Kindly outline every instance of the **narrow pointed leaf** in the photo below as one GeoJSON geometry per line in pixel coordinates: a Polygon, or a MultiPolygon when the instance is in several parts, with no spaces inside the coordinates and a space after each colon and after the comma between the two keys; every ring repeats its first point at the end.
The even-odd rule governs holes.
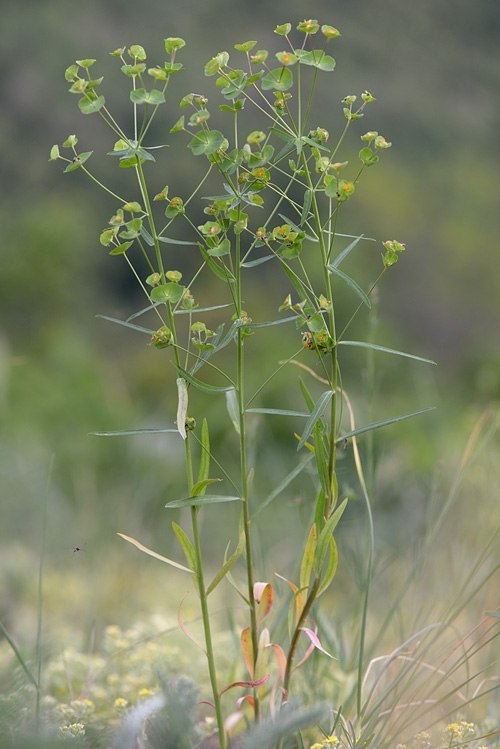
{"type": "Polygon", "coordinates": [[[300,628],[307,636],[310,640],[314,647],[328,656],[328,657],[332,658],[334,657],[323,648],[319,639],[314,631],[306,627],[300,628]]]}
{"type": "Polygon", "coordinates": [[[226,392],[226,407],[232,424],[237,434],[240,434],[239,415],[239,408],[237,396],[236,391],[233,387],[226,392]]]}
{"type": "MultiPolygon", "coordinates": [[[[358,244],[363,238],[364,240],[364,235],[360,235],[354,239],[335,259],[329,267],[330,271],[333,268],[337,268],[350,253],[358,244]]],[[[341,234],[337,236],[342,236],[341,234]]]]}
{"type": "Polygon", "coordinates": [[[303,556],[301,562],[299,588],[305,591],[309,587],[312,570],[316,553],[317,541],[317,527],[315,523],[313,523],[310,529],[303,556]]]}
{"type": "Polygon", "coordinates": [[[298,444],[297,450],[300,450],[308,439],[312,432],[317,421],[321,418],[333,395],[333,391],[329,390],[322,393],[308,419],[298,444]]]}
{"type": "Polygon", "coordinates": [[[207,588],[206,592],[207,597],[227,575],[234,564],[244,551],[245,547],[245,541],[244,534],[241,533],[237,547],[233,553],[224,563],[218,571],[207,588]]]}
{"type": "Polygon", "coordinates": [[[319,536],[316,552],[315,567],[317,572],[320,572],[324,562],[328,548],[329,542],[333,535],[333,533],[345,510],[348,502],[347,497],[336,509],[334,512],[326,522],[319,536]]]}
{"type": "Polygon", "coordinates": [[[408,353],[367,342],[342,340],[338,341],[338,345],[361,347],[398,356],[408,358],[428,364],[436,365],[436,362],[427,358],[422,357],[408,353]]]}
{"type": "Polygon", "coordinates": [[[127,321],[125,321],[104,315],[98,314],[96,317],[128,328],[140,332],[148,334],[150,337],[154,331],[150,329],[132,324],[127,321]]]}
{"type": "Polygon", "coordinates": [[[314,454],[309,454],[305,459],[300,462],[266,498],[258,507],[255,514],[259,513],[265,508],[280,494],[286,489],[289,485],[304,469],[314,458],[314,454]]]}
{"type": "Polygon", "coordinates": [[[289,410],[266,408],[249,408],[251,409],[246,409],[246,413],[252,413],[274,415],[285,416],[300,417],[307,418],[310,414],[306,412],[302,412],[289,410]]]}
{"type": "Polygon", "coordinates": [[[328,268],[331,272],[345,282],[360,298],[367,307],[371,309],[371,303],[369,298],[365,292],[361,288],[352,278],[339,269],[333,265],[329,265],[328,268]]]}
{"type": "Polygon", "coordinates": [[[94,436],[107,437],[116,437],[129,436],[153,434],[173,433],[178,434],[178,429],[170,428],[165,429],[159,428],[144,428],[140,429],[121,430],[109,431],[102,431],[90,433],[94,436]]]}
{"type": "Polygon", "coordinates": [[[122,533],[117,533],[117,535],[133,545],[137,548],[150,556],[170,565],[176,568],[187,572],[191,573],[194,571],[187,567],[172,560],[156,552],[145,546],[137,540],[122,533]]]}
{"type": "MultiPolygon", "coordinates": [[[[272,587],[269,583],[265,583],[263,587],[259,592],[259,595],[257,611],[257,621],[259,625],[268,614],[272,606],[274,598],[274,592],[272,587]]],[[[254,597],[257,599],[254,592],[254,597]]],[[[260,584],[256,583],[255,585],[260,584]]]]}
{"type": "Polygon", "coordinates": [[[177,500],[173,500],[164,504],[167,509],[186,507],[192,507],[210,504],[215,504],[238,501],[242,500],[240,496],[224,495],[205,495],[196,497],[192,496],[177,500]]]}
{"type": "Polygon", "coordinates": [[[201,447],[200,464],[198,474],[198,482],[208,479],[210,466],[210,444],[208,423],[205,417],[202,422],[201,435],[201,447]]]}
{"type": "Polygon", "coordinates": [[[188,565],[192,572],[196,573],[197,566],[195,550],[189,538],[180,525],[175,522],[172,522],[172,528],[183,551],[188,565]]]}
{"type": "Polygon", "coordinates": [[[336,443],[340,443],[344,440],[354,436],[380,428],[392,424],[435,410],[434,405],[417,411],[380,421],[369,424],[355,429],[340,436],[336,441],[336,443]]]}
{"type": "Polygon", "coordinates": [[[205,392],[210,393],[222,393],[226,392],[231,389],[234,389],[234,385],[232,383],[227,386],[213,386],[198,379],[188,372],[180,367],[179,370],[185,380],[191,384],[198,389],[205,392]]]}
{"type": "Polygon", "coordinates": [[[331,536],[328,543],[329,549],[328,563],[324,571],[321,583],[318,589],[317,596],[318,597],[324,593],[330,586],[336,573],[338,562],[338,552],[337,545],[333,536],[331,536]]]}
{"type": "Polygon", "coordinates": [[[238,681],[234,682],[223,688],[220,692],[221,695],[233,688],[237,687],[241,687],[254,689],[266,683],[270,679],[270,674],[267,674],[261,678],[253,680],[247,681],[238,681]]]}

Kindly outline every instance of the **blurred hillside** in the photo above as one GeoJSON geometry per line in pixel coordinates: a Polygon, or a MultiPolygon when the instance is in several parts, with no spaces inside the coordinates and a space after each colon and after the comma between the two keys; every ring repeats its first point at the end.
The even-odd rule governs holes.
{"type": "MultiPolygon", "coordinates": [[[[376,129],[394,144],[381,163],[368,173],[347,216],[346,232],[407,242],[408,251],[382,286],[379,341],[437,360],[439,368],[418,382],[401,380],[401,369],[386,370],[386,388],[398,397],[421,390],[422,401],[401,410],[427,405],[428,395],[446,408],[462,411],[464,402],[484,404],[500,397],[500,287],[497,135],[500,117],[500,68],[498,61],[500,6],[496,0],[411,0],[289,1],[237,0],[184,0],[180,3],[162,0],[45,0],[3,1],[0,43],[0,171],[2,183],[0,209],[0,400],[2,423],[0,472],[5,500],[3,526],[7,535],[27,544],[38,537],[37,515],[26,516],[27,508],[36,508],[49,471],[50,455],[55,455],[53,536],[69,547],[100,531],[108,533],[117,529],[117,517],[126,496],[129,528],[143,524],[151,533],[166,498],[158,496],[158,484],[169,464],[159,464],[158,455],[165,445],[132,449],[123,442],[105,445],[88,434],[97,430],[161,424],[165,404],[156,402],[164,376],[129,336],[95,319],[95,314],[130,314],[136,302],[128,276],[99,245],[98,235],[110,215],[110,207],[80,173],[62,176],[60,164],[48,164],[50,146],[77,132],[83,149],[94,149],[100,157],[110,149],[110,137],[97,118],[82,118],[64,80],[64,69],[76,59],[95,57],[107,80],[116,66],[107,53],[121,45],[144,44],[151,57],[163,58],[163,37],[180,35],[189,42],[181,57],[186,69],[175,83],[164,122],[167,129],[179,118],[177,102],[186,91],[205,89],[214,99],[213,82],[203,77],[203,64],[221,49],[231,50],[234,43],[257,38],[261,47],[275,48],[274,26],[311,17],[338,27],[343,32],[332,53],[337,59],[334,90],[323,91],[320,125],[334,132],[339,126],[340,100],[347,94],[371,90],[377,98],[366,119],[366,129],[376,129]]],[[[437,441],[454,429],[428,422],[417,429],[417,452],[427,469],[437,457],[437,441]]],[[[168,177],[180,190],[187,175],[182,148],[169,150],[168,177]]]]}

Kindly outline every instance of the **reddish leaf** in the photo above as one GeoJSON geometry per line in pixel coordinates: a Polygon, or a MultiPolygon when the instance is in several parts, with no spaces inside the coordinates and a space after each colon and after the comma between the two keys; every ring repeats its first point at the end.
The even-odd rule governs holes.
{"type": "Polygon", "coordinates": [[[238,687],[250,688],[254,689],[262,685],[268,681],[271,675],[268,674],[263,677],[259,679],[246,681],[237,681],[232,683],[225,687],[220,691],[220,695],[221,695],[233,688],[238,687]]]}

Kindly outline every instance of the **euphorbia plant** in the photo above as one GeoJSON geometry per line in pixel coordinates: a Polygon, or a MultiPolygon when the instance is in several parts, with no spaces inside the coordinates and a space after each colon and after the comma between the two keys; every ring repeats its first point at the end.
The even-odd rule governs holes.
{"type": "MultiPolygon", "coordinates": [[[[185,448],[186,496],[168,501],[167,508],[189,508],[191,527],[171,524],[186,559],[182,564],[147,548],[139,540],[122,536],[144,551],[193,576],[196,583],[203,621],[208,669],[221,749],[227,746],[227,729],[221,696],[231,688],[245,690],[238,709],[230,708],[232,724],[249,704],[256,723],[293,696],[293,670],[315,650],[324,650],[314,619],[314,605],[334,580],[338,556],[334,532],[348,501],[339,494],[337,447],[352,441],[358,473],[369,510],[355,435],[413,415],[400,416],[357,428],[337,356],[341,346],[366,346],[397,355],[410,356],[377,345],[345,339],[351,323],[361,309],[370,307],[371,292],[405,247],[397,240],[384,241],[379,274],[365,290],[341,268],[343,261],[361,244],[362,236],[339,234],[338,227],[344,204],[352,199],[361,176],[391,145],[380,133],[359,128],[366,109],[376,98],[369,92],[344,97],[339,107],[322,102],[321,120],[316,120],[315,93],[320,75],[334,73],[335,59],[326,51],[339,35],[337,28],[306,19],[293,30],[289,22],[274,29],[282,47],[273,55],[249,40],[234,45],[234,53],[219,52],[205,65],[208,93],[187,93],[180,102],[181,117],[165,106],[169,81],[183,69],[177,55],[186,43],[179,37],[164,40],[167,62],[148,67],[146,50],[137,44],[112,51],[130,88],[131,130],[120,123],[106,106],[101,77],[93,77],[94,59],[78,60],[65,70],[82,114],[99,116],[115,136],[109,156],[133,177],[123,196],[98,180],[91,168],[92,151],[80,151],[75,134],[51,150],[51,159],[66,161],[66,172],[81,170],[116,201],[116,210],[99,236],[101,244],[129,266],[144,294],[145,307],[119,323],[142,333],[175,370],[177,393],[176,425],[159,431],[176,431],[185,448]],[[306,468],[313,476],[313,508],[296,571],[276,570],[291,590],[288,639],[277,644],[263,620],[271,612],[275,591],[270,581],[262,581],[254,555],[253,517],[263,509],[252,490],[250,475],[260,467],[249,463],[248,422],[254,412],[266,418],[295,417],[299,425],[293,437],[299,456],[296,469],[269,489],[269,496],[278,496],[306,468]],[[242,651],[248,674],[238,682],[224,686],[217,671],[208,601],[210,593],[228,576],[237,587],[247,606],[248,620],[241,634],[242,651]],[[151,141],[151,122],[166,110],[172,143],[202,164],[202,175],[188,195],[170,183],[154,195],[149,188],[149,170],[163,168],[163,145],[151,141]],[[241,512],[240,533],[211,582],[207,580],[199,524],[199,514],[223,502],[238,502],[241,512]],[[193,388],[208,398],[225,398],[228,414],[239,448],[239,477],[235,479],[211,446],[209,420],[191,410],[188,397],[193,388]],[[258,356],[251,361],[245,356],[247,337],[252,336],[254,349],[263,328],[280,336],[283,324],[297,331],[286,362],[277,362],[273,374],[262,377],[257,388],[248,393],[248,372],[259,376],[258,356]],[[290,291],[275,301],[276,317],[272,321],[259,319],[259,306],[246,277],[257,266],[284,279],[290,291]],[[274,375],[285,366],[299,374],[300,403],[296,410],[259,407],[259,398],[274,375]],[[343,331],[338,329],[335,284],[348,284],[354,299],[343,331]],[[211,127],[210,105],[214,82],[228,126],[224,131],[211,127]],[[342,160],[341,146],[352,127],[362,142],[355,163],[342,160]],[[205,275],[213,274],[221,285],[221,298],[198,300],[205,275]],[[191,273],[187,281],[177,269],[177,252],[189,253],[191,273]],[[216,194],[204,195],[204,184],[219,184],[216,194]],[[322,384],[319,396],[305,381],[322,384]],[[230,303],[221,305],[222,287],[230,303]],[[339,135],[330,138],[331,120],[339,135]],[[150,324],[137,326],[139,315],[150,324]],[[198,216],[203,209],[206,218],[201,224],[198,216]],[[239,572],[243,558],[245,574],[239,572]]],[[[364,624],[358,656],[362,668],[364,624]]]]}

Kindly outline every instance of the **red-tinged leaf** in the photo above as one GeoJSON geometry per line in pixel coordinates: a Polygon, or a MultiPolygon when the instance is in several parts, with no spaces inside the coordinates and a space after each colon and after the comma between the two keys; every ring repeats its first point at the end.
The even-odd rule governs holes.
{"type": "MultiPolygon", "coordinates": [[[[274,574],[278,577],[286,582],[294,593],[295,619],[293,623],[293,626],[298,622],[304,606],[305,605],[306,597],[304,594],[305,591],[300,591],[297,585],[277,573],[274,574]]],[[[289,620],[291,619],[291,611],[290,613],[289,620]]]]}
{"type": "Polygon", "coordinates": [[[241,645],[244,659],[247,669],[249,673],[252,678],[254,677],[254,656],[252,639],[250,627],[246,627],[246,628],[242,630],[241,637],[241,645]]]}
{"type": "Polygon", "coordinates": [[[254,689],[263,685],[269,680],[270,676],[271,675],[267,674],[265,676],[259,679],[246,681],[236,681],[225,687],[220,691],[220,695],[221,695],[233,688],[238,687],[249,688],[254,689]]]}
{"type": "Polygon", "coordinates": [[[293,583],[283,576],[277,573],[274,574],[280,579],[287,583],[287,584],[292,590],[295,594],[298,590],[298,586],[293,583]]]}
{"type": "Polygon", "coordinates": [[[314,631],[306,627],[302,627],[301,629],[309,638],[314,647],[322,652],[328,656],[328,657],[332,658],[334,657],[323,648],[317,635],[314,631]]]}
{"type": "Polygon", "coordinates": [[[260,624],[267,615],[271,609],[274,597],[273,587],[268,583],[256,583],[254,586],[254,597],[258,604],[257,613],[257,623],[260,624]]]}
{"type": "Polygon", "coordinates": [[[252,707],[254,707],[255,701],[254,697],[251,695],[244,695],[237,700],[236,705],[238,707],[240,707],[244,702],[248,702],[252,707]]]}
{"type": "Polygon", "coordinates": [[[275,643],[271,643],[267,646],[273,649],[277,664],[280,680],[283,681],[285,675],[286,665],[287,660],[283,648],[279,645],[275,643]]]}

